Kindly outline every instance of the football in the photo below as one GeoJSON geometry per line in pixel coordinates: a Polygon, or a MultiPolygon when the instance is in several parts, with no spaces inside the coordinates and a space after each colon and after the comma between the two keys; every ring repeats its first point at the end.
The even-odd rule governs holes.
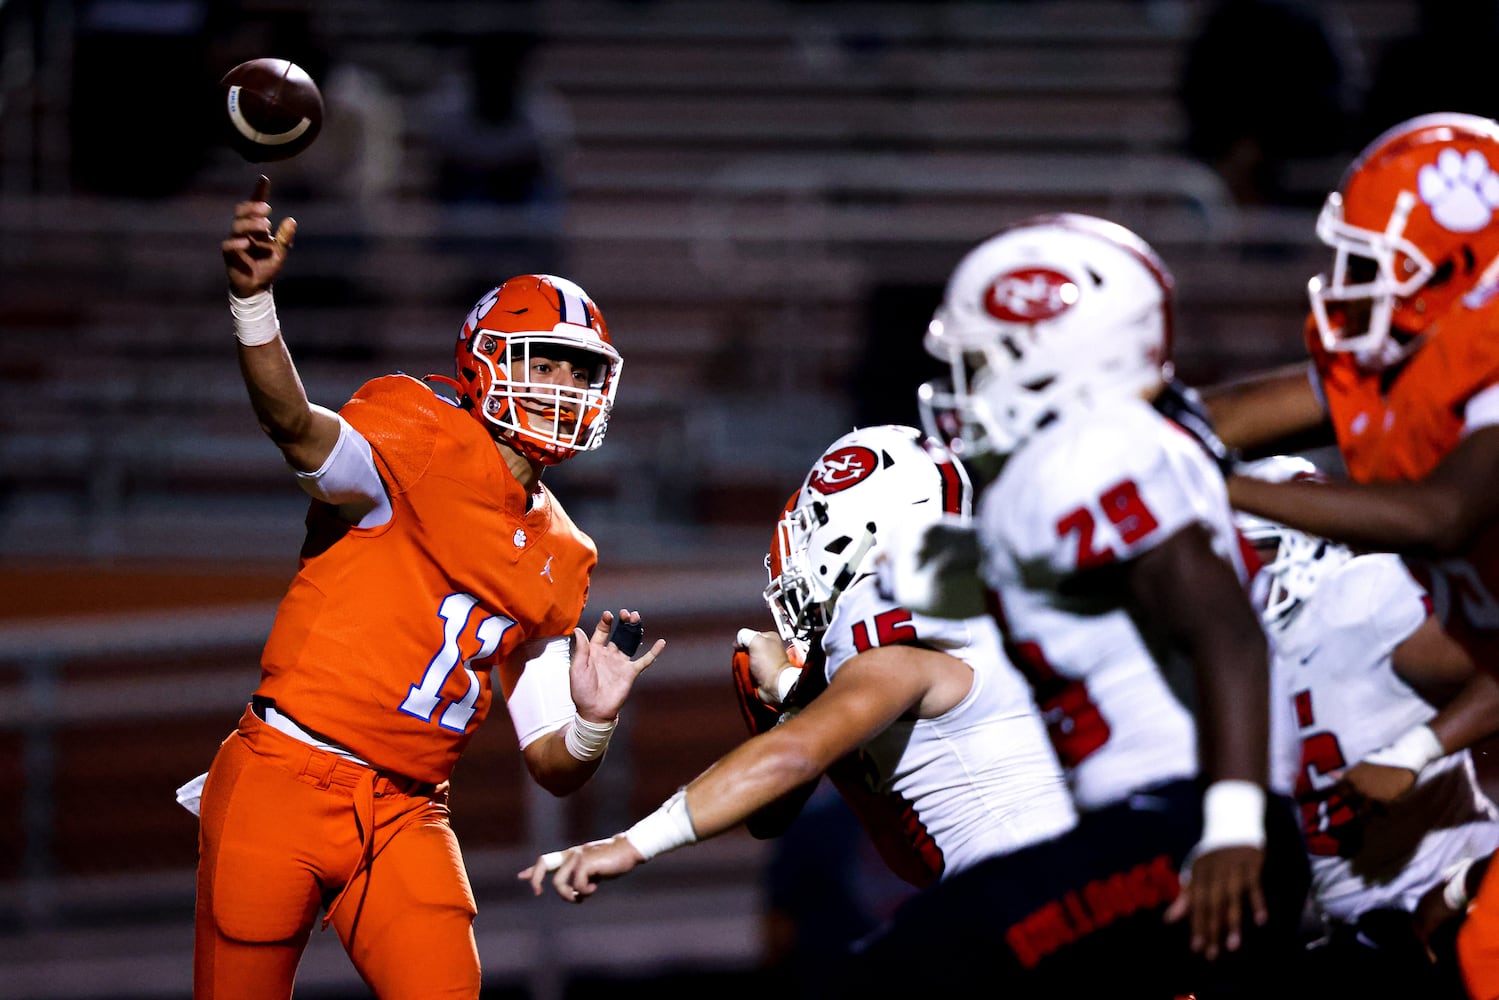
{"type": "Polygon", "coordinates": [[[242,63],[229,71],[220,82],[225,103],[228,142],[247,160],[254,163],[289,159],[309,147],[317,136],[322,125],[324,110],[322,97],[316,84],[307,72],[289,61],[272,58],[259,58],[242,63]]]}

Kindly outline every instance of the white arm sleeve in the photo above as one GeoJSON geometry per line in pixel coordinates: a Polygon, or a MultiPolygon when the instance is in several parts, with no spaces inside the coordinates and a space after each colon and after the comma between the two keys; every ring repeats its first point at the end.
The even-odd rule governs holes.
{"type": "Polygon", "coordinates": [[[392,511],[388,495],[375,464],[369,442],[340,415],[315,404],[315,408],[334,417],[340,422],[340,435],[333,449],[321,467],[313,472],[296,472],[300,487],[313,498],[336,506],[344,519],[361,528],[377,527],[389,521],[392,511]]]}
{"type": "Polygon", "coordinates": [[[522,749],[548,733],[558,730],[571,721],[576,713],[570,690],[571,636],[563,636],[526,642],[511,655],[524,663],[520,675],[505,702],[522,749]]]}
{"type": "Polygon", "coordinates": [[[1480,428],[1499,424],[1499,385],[1493,385],[1479,392],[1470,398],[1464,406],[1463,416],[1464,420],[1463,434],[1467,435],[1480,428]]]}

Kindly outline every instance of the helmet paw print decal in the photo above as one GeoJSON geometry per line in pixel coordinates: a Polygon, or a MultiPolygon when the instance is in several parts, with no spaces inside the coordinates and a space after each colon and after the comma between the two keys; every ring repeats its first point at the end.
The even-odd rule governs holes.
{"type": "Polygon", "coordinates": [[[1492,221],[1494,208],[1499,208],[1499,178],[1481,152],[1471,149],[1465,154],[1449,147],[1441,151],[1435,164],[1422,166],[1417,177],[1421,200],[1428,205],[1436,222],[1450,232],[1473,232],[1484,228],[1492,221]]]}

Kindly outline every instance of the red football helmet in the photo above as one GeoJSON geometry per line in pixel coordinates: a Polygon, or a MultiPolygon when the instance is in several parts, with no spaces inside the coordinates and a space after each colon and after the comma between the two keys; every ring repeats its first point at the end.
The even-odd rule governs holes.
{"type": "Polygon", "coordinates": [[[577,284],[552,275],[532,274],[511,278],[484,295],[465,318],[456,347],[456,380],[461,403],[494,434],[530,460],[549,466],[602,445],[623,362],[612,344],[602,313],[577,284]],[[569,364],[571,381],[551,382],[559,370],[557,361],[569,364]]]}
{"type": "Polygon", "coordinates": [[[1404,359],[1455,307],[1478,308],[1499,288],[1499,122],[1468,114],[1442,113],[1418,116],[1388,130],[1365,149],[1347,170],[1337,190],[1329,195],[1317,222],[1317,236],[1336,250],[1332,273],[1315,276],[1308,285],[1314,319],[1326,350],[1353,352],[1361,365],[1378,370],[1404,359]]]}

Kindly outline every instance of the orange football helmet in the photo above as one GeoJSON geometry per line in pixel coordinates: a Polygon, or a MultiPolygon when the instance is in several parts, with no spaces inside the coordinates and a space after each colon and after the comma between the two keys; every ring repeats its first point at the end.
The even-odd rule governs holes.
{"type": "Polygon", "coordinates": [[[1338,189],[1329,195],[1317,221],[1317,237],[1336,250],[1332,272],[1314,277],[1308,286],[1313,315],[1325,349],[1352,352],[1362,366],[1378,370],[1402,360],[1455,308],[1479,308],[1499,290],[1499,156],[1499,122],[1470,114],[1440,113],[1409,119],[1375,139],[1347,169],[1338,189]]]}
{"type": "Polygon", "coordinates": [[[602,445],[623,362],[613,346],[602,313],[582,288],[567,279],[542,274],[513,277],[484,295],[465,318],[456,347],[456,382],[461,403],[494,434],[529,459],[545,466],[602,445]],[[568,382],[554,382],[560,361],[571,367],[568,382]]]}

